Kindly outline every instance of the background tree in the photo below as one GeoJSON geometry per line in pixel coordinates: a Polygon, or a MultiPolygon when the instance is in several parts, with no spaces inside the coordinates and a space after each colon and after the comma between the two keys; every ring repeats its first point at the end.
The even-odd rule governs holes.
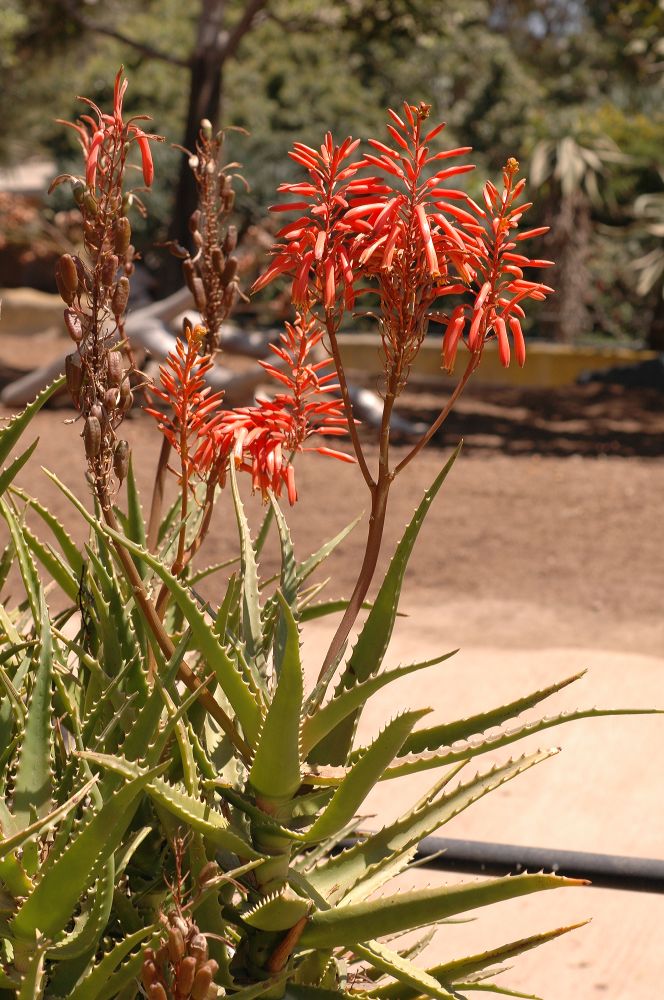
{"type": "MultiPolygon", "coordinates": [[[[404,97],[429,101],[446,120],[449,144],[471,141],[478,170],[498,171],[508,152],[519,151],[525,163],[540,142],[552,142],[565,158],[577,150],[584,173],[576,195],[563,194],[555,166],[534,176],[547,190],[530,190],[539,207],[536,222],[552,222],[557,255],[570,279],[552,277],[559,291],[554,304],[535,315],[530,332],[570,339],[595,335],[647,340],[658,307],[658,296],[639,297],[630,262],[652,249],[653,234],[633,225],[633,204],[640,196],[661,192],[662,149],[664,145],[664,9],[648,0],[345,0],[200,0],[185,6],[177,0],[108,0],[104,5],[66,0],[5,0],[0,27],[0,68],[4,73],[0,109],[0,156],[16,163],[38,144],[65,168],[74,151],[73,139],[51,121],[69,105],[72,117],[80,110],[64,94],[83,90],[99,101],[107,101],[106,82],[122,61],[132,73],[131,109],[151,104],[157,129],[191,147],[200,118],[248,129],[250,136],[229,135],[228,157],[243,162],[252,189],[237,199],[243,226],[263,220],[278,181],[294,176],[287,152],[296,132],[304,142],[317,143],[323,118],[338,134],[378,131],[384,108],[404,97]],[[613,146],[626,156],[609,171],[601,154],[613,146]],[[594,202],[585,186],[602,184],[603,198],[594,202]],[[585,308],[579,306],[583,259],[585,308]]],[[[182,241],[192,204],[181,153],[162,147],[157,185],[150,199],[151,230],[143,234],[145,246],[174,234],[182,241]]],[[[465,180],[470,195],[480,197],[471,173],[465,180]]],[[[153,271],[160,255],[145,253],[153,271]]]]}

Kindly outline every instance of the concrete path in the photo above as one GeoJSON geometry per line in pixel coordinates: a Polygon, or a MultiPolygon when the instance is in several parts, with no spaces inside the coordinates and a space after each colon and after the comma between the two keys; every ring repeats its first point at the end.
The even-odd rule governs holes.
{"type": "MultiPolygon", "coordinates": [[[[440,835],[507,843],[664,858],[664,718],[653,716],[580,721],[519,743],[519,752],[560,745],[564,751],[485,798],[440,830],[440,835]]],[[[591,918],[591,925],[515,961],[513,969],[502,977],[505,986],[541,996],[545,1000],[655,1000],[664,995],[664,896],[589,888],[560,890],[483,909],[474,923],[442,927],[426,956],[430,964],[493,947],[532,933],[591,918]]],[[[377,694],[364,714],[361,733],[368,739],[389,716],[406,707],[433,706],[432,722],[459,718],[502,703],[588,667],[589,675],[545,704],[545,714],[582,706],[638,707],[664,705],[664,658],[582,648],[508,649],[476,646],[463,649],[453,659],[377,694]]],[[[434,607],[418,608],[412,619],[400,621],[386,661],[391,665],[427,658],[454,646],[454,628],[434,607]]],[[[427,789],[437,771],[383,783],[367,805],[372,827],[398,814],[427,789]]],[[[418,869],[402,881],[414,885],[473,878],[418,869]]],[[[326,638],[327,630],[315,623],[305,633],[304,657],[326,638]]],[[[509,748],[481,758],[481,768],[509,757],[509,748]]]]}

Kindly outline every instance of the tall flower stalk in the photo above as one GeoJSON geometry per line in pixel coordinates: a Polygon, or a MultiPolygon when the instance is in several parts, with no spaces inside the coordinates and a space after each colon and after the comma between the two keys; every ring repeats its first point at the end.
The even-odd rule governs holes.
{"type": "Polygon", "coordinates": [[[545,229],[514,235],[528,204],[518,203],[526,181],[515,181],[519,163],[511,158],[504,168],[501,191],[489,181],[484,188],[484,209],[463,191],[446,186],[451,179],[474,169],[472,164],[448,164],[469,151],[469,147],[432,152],[431,145],[445,126],[428,127],[430,105],[404,105],[401,115],[390,109],[387,128],[392,145],[371,138],[371,151],[353,160],[359,142],[347,139],[338,147],[329,132],[319,150],[296,143],[290,155],[308,173],[308,181],[280,185],[281,192],[298,198],[272,207],[275,212],[298,211],[298,218],[278,231],[272,264],[254,286],[257,291],[282,274],[290,277],[293,304],[305,315],[316,317],[325,327],[329,349],[334,360],[356,457],[371,495],[371,511],[364,557],[353,594],[321,667],[321,678],[340,653],[371,585],[381,545],[390,489],[394,480],[439,429],[480,362],[486,341],[497,338],[502,364],[510,365],[509,328],[519,364],[525,362],[525,344],[520,323],[525,299],[542,299],[553,289],[524,277],[524,268],[549,266],[549,261],[533,260],[515,252],[520,241],[545,229]],[[378,301],[366,314],[376,318],[381,339],[384,376],[383,402],[377,469],[371,472],[357,432],[337,334],[344,316],[366,295],[378,301]],[[452,373],[462,343],[468,351],[465,369],[442,412],[396,467],[390,461],[390,429],[393,410],[432,321],[446,324],[442,345],[443,368],[452,373]]]}
{"type": "Polygon", "coordinates": [[[88,105],[94,115],[83,114],[76,123],[62,122],[76,131],[84,156],[85,176],[60,175],[52,182],[51,189],[66,180],[73,184],[74,197],[81,210],[85,256],[62,254],[56,269],[57,286],[66,305],[64,321],[77,350],[67,358],[66,373],[70,394],[84,421],[83,437],[90,473],[100,505],[107,510],[113,475],[121,483],[127,474],[129,445],[117,434],[123,419],[134,401],[130,381],[133,365],[124,327],[135,255],[128,213],[132,205],[144,211],[140,198],[124,185],[131,147],[139,148],[144,186],[149,189],[155,176],[150,142],[162,138],[145,132],[136,122],[148,120],[145,116],[123,117],[123,105],[127,84],[121,68],[115,79],[112,115],[104,113],[91,99],[78,98],[88,105]]]}

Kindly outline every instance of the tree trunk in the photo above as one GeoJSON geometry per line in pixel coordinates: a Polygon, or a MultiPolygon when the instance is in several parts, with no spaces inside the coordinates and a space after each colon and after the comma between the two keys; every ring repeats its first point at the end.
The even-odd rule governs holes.
{"type": "Polygon", "coordinates": [[[664,353],[664,293],[658,290],[657,298],[654,307],[648,330],[647,341],[648,348],[664,353]]]}
{"type": "Polygon", "coordinates": [[[547,329],[552,339],[564,343],[572,343],[589,331],[590,320],[587,302],[589,279],[587,264],[591,233],[591,216],[589,203],[583,193],[577,192],[562,198],[548,213],[551,230],[547,243],[551,258],[557,262],[545,279],[557,290],[549,302],[547,329]]]}

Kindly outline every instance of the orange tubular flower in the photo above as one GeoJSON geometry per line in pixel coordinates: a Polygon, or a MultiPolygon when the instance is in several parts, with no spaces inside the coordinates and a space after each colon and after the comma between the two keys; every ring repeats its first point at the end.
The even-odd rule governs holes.
{"type": "Polygon", "coordinates": [[[299,216],[280,230],[271,266],[253,287],[258,290],[282,274],[291,278],[293,302],[303,313],[322,306],[331,332],[338,327],[342,306],[351,310],[358,295],[372,292],[380,297],[380,327],[387,364],[397,388],[417,352],[431,320],[444,323],[443,366],[451,372],[461,341],[470,349],[475,368],[488,338],[497,337],[502,364],[510,364],[508,329],[519,365],[525,362],[525,345],[519,321],[524,315],[521,303],[528,299],[541,300],[553,290],[545,284],[524,278],[524,269],[548,267],[552,263],[515,252],[520,241],[547,231],[545,226],[517,235],[513,233],[529,204],[518,204],[526,181],[515,181],[519,163],[510,159],[504,169],[502,191],[488,181],[483,190],[484,208],[476,204],[464,191],[446,186],[450,180],[475,168],[469,164],[449,164],[450,160],[470,151],[470,146],[434,152],[429,148],[444,126],[425,127],[430,106],[404,104],[402,115],[390,109],[387,129],[393,145],[370,138],[371,151],[358,161],[349,160],[358,143],[348,139],[338,147],[328,132],[320,151],[296,142],[290,156],[307,171],[309,181],[281,185],[280,191],[297,197],[295,202],[273,206],[273,212],[296,211],[299,216]],[[459,298],[449,314],[442,310],[442,301],[447,295],[459,298]]]}
{"type": "Polygon", "coordinates": [[[104,114],[96,104],[88,98],[80,97],[95,113],[97,120],[89,115],[82,115],[76,123],[58,120],[60,124],[68,125],[77,132],[84,154],[86,167],[85,176],[86,185],[95,194],[98,188],[97,177],[99,171],[103,171],[106,187],[113,176],[122,174],[128,145],[135,140],[140,150],[143,178],[146,187],[150,187],[154,179],[154,169],[150,141],[163,141],[163,137],[147,133],[134,122],[147,119],[145,115],[135,116],[125,122],[123,118],[123,102],[128,80],[123,77],[123,67],[115,77],[113,115],[104,114]]]}
{"type": "Polygon", "coordinates": [[[222,480],[226,465],[219,465],[219,456],[232,456],[236,467],[251,473],[253,490],[259,490],[265,499],[269,490],[279,497],[285,484],[290,504],[294,504],[297,498],[292,458],[297,451],[311,451],[353,463],[353,457],[323,446],[305,447],[305,443],[312,435],[335,436],[347,434],[347,428],[341,400],[328,394],[339,391],[335,371],[329,371],[330,359],[308,364],[307,357],[323,335],[313,321],[304,321],[299,315],[294,324],[287,324],[279,345],[271,345],[281,367],[265,362],[260,362],[268,374],[288,390],[278,393],[271,400],[259,399],[256,405],[220,413],[205,431],[196,459],[202,469],[220,467],[222,480]]]}
{"type": "Polygon", "coordinates": [[[277,363],[260,362],[267,373],[286,388],[271,399],[258,400],[257,404],[228,411],[221,410],[222,393],[211,393],[203,378],[212,366],[210,358],[199,353],[206,332],[202,327],[186,328],[186,343],[180,340],[160,370],[161,388],[152,389],[155,396],[168,406],[167,414],[149,407],[146,411],[158,420],[160,429],[179,455],[184,477],[190,485],[193,479],[224,482],[228,463],[231,459],[237,468],[251,474],[253,488],[266,497],[269,489],[278,497],[285,486],[290,504],[296,503],[297,495],[292,458],[297,451],[313,451],[345,461],[354,461],[353,457],[324,446],[304,447],[312,435],[337,436],[348,432],[341,401],[328,395],[339,391],[335,372],[329,370],[331,362],[328,358],[311,364],[307,358],[323,334],[312,321],[305,322],[299,316],[294,324],[287,324],[279,345],[272,345],[277,363]]]}
{"type": "Polygon", "coordinates": [[[279,185],[280,192],[297,196],[298,201],[270,207],[273,212],[299,211],[305,213],[278,231],[273,263],[254,285],[252,291],[258,291],[281,274],[292,277],[292,299],[297,308],[306,310],[316,298],[323,299],[327,308],[334,307],[338,289],[345,289],[345,308],[353,308],[353,276],[346,248],[348,226],[341,220],[348,206],[347,195],[350,180],[362,164],[348,162],[360,142],[349,137],[339,147],[334,144],[331,134],[327,133],[319,152],[301,143],[295,143],[289,157],[305,168],[310,178],[309,182],[279,185]]]}
{"type": "Polygon", "coordinates": [[[150,391],[167,406],[166,413],[148,406],[144,410],[157,420],[160,429],[180,458],[183,475],[179,478],[188,480],[201,473],[196,457],[200,435],[204,434],[221,407],[223,392],[212,393],[205,381],[205,375],[213,367],[210,357],[199,353],[205,334],[204,327],[185,324],[185,341],[177,339],[175,349],[167,356],[165,365],[160,366],[160,376],[161,388],[153,386],[150,391]]]}

